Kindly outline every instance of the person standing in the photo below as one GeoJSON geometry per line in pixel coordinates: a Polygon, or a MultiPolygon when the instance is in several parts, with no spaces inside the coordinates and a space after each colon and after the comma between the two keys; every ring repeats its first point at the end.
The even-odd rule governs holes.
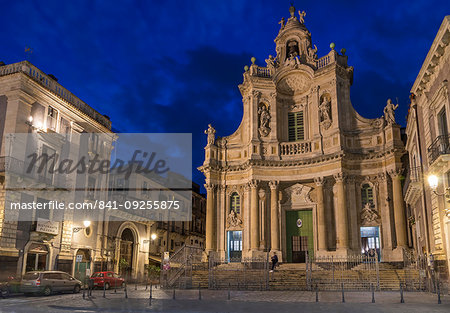
{"type": "Polygon", "coordinates": [[[271,259],[272,263],[272,267],[270,271],[271,272],[273,272],[275,267],[278,262],[278,257],[276,253],[275,252],[271,259]]]}

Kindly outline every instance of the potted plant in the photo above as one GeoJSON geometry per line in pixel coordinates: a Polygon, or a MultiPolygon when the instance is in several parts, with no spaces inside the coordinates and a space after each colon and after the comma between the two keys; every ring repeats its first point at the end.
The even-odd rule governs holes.
{"type": "Polygon", "coordinates": [[[159,266],[154,265],[150,264],[147,264],[146,267],[148,277],[153,284],[158,284],[159,282],[160,274],[161,270],[159,266]]]}

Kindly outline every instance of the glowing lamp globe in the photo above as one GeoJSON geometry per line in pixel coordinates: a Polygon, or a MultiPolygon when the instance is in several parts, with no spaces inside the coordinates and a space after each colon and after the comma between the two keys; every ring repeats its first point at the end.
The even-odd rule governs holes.
{"type": "Polygon", "coordinates": [[[154,240],[156,239],[157,235],[153,233],[151,236],[151,239],[154,240]]]}
{"type": "Polygon", "coordinates": [[[428,177],[428,181],[429,185],[432,190],[436,190],[438,185],[438,177],[435,175],[429,175],[428,177]]]}
{"type": "Polygon", "coordinates": [[[87,228],[91,225],[91,221],[85,220],[87,221],[83,221],[83,224],[85,228],[87,228]]]}

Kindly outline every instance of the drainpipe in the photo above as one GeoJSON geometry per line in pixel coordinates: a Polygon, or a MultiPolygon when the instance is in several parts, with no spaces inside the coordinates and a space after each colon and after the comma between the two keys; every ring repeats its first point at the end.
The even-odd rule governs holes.
{"type": "Polygon", "coordinates": [[[421,178],[422,192],[422,204],[424,217],[425,221],[426,237],[426,246],[427,256],[430,252],[430,238],[429,240],[430,235],[429,230],[428,213],[426,208],[427,200],[424,179],[425,179],[424,172],[421,142],[420,137],[420,133],[418,117],[417,104],[415,98],[415,94],[411,92],[410,96],[411,106],[414,110],[415,116],[416,131],[418,148],[419,152],[419,156],[422,164],[421,168],[421,172],[422,180],[421,178]]]}

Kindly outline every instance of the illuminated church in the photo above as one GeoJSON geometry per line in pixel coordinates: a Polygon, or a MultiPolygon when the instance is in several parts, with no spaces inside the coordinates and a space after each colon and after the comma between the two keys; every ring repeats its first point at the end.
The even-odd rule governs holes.
{"type": "Polygon", "coordinates": [[[343,256],[359,254],[376,253],[382,261],[400,261],[411,240],[408,229],[402,192],[402,157],[405,153],[399,126],[395,121],[396,104],[388,99],[381,118],[368,119],[359,115],[353,107],[350,98],[350,88],[353,78],[353,67],[349,65],[344,49],[338,52],[330,45],[331,50],[320,57],[305,23],[305,14],[290,7],[290,18],[281,20],[279,33],[275,39],[276,54],[267,58],[265,67],[256,65],[254,58],[243,74],[243,82],[239,86],[244,107],[242,120],[237,130],[229,136],[217,137],[211,124],[206,131],[208,142],[205,148],[205,161],[199,169],[205,174],[207,195],[206,247],[205,256],[214,256],[238,262],[244,258],[276,253],[281,261],[300,263],[308,256],[343,256]]]}

